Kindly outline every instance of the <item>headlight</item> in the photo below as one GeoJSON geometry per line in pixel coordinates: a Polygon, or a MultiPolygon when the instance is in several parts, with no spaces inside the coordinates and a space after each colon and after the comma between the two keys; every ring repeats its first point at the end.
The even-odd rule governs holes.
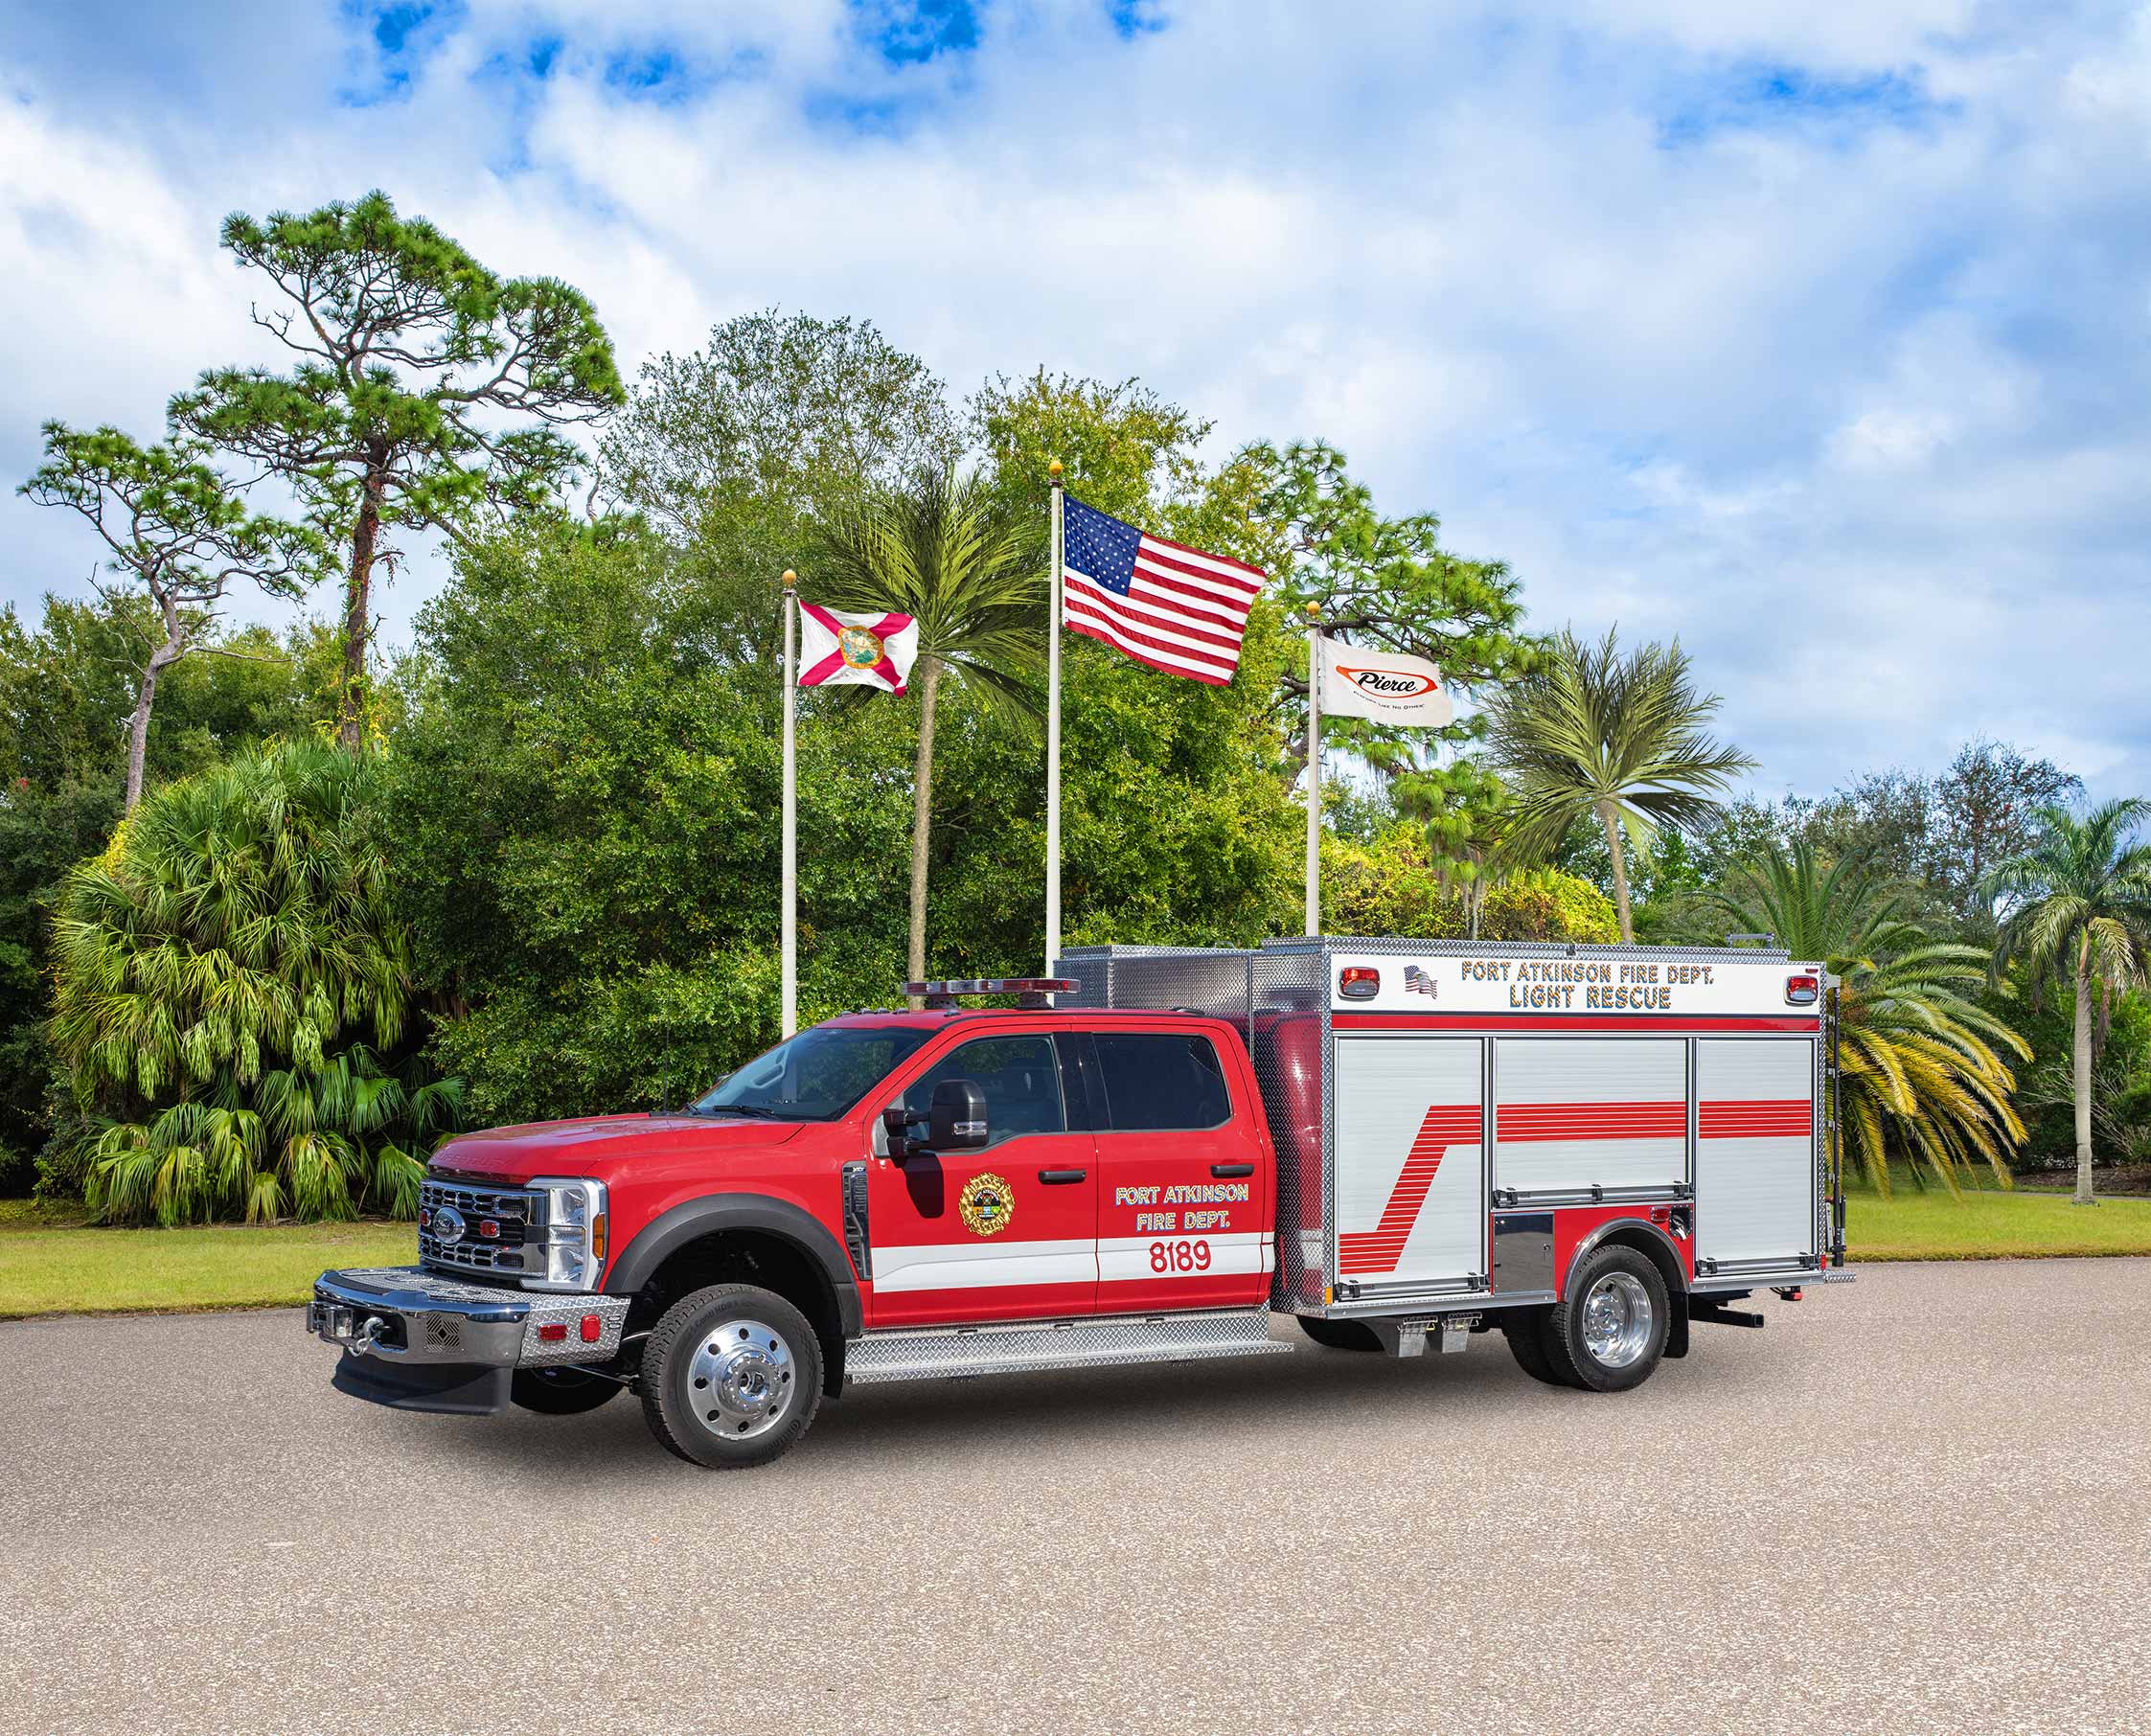
{"type": "Polygon", "coordinates": [[[587,1292],[597,1289],[606,1265],[607,1231],[606,1190],[603,1183],[582,1178],[561,1179],[538,1178],[528,1184],[537,1197],[539,1210],[531,1227],[530,1240],[540,1255],[542,1275],[534,1272],[523,1280],[528,1289],[587,1292]]]}

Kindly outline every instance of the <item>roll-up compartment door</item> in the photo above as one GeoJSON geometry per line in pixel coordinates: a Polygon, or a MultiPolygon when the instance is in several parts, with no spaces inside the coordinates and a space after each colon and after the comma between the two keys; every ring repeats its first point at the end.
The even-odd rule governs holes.
{"type": "Polygon", "coordinates": [[[1815,1149],[1814,1048],[1810,1039],[1701,1039],[1698,1048],[1698,1128],[1696,1229],[1698,1259],[1728,1265],[1795,1263],[1818,1250],[1818,1181],[1815,1149]]]}
{"type": "Polygon", "coordinates": [[[1586,1193],[1590,1189],[1668,1191],[1687,1180],[1687,1043],[1682,1039],[1501,1039],[1496,1045],[1497,1125],[1493,1186],[1523,1197],[1586,1193]]]}
{"type": "Polygon", "coordinates": [[[1335,1123],[1338,1277],[1366,1285],[1451,1282],[1484,1273],[1487,1220],[1483,1153],[1483,1043],[1477,1039],[1342,1037],[1336,1039],[1335,1123]]]}

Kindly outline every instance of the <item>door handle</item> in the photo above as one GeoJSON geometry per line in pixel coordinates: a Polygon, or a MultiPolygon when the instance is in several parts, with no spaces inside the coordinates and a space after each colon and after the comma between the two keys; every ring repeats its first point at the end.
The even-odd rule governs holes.
{"type": "Polygon", "coordinates": [[[1250,1163],[1218,1163],[1210,1166],[1210,1174],[1217,1179],[1250,1177],[1254,1172],[1254,1165],[1250,1163]]]}
{"type": "Polygon", "coordinates": [[[1041,1169],[1037,1172],[1039,1182],[1048,1185],[1059,1185],[1079,1183],[1087,1179],[1087,1171],[1083,1169],[1041,1169]]]}

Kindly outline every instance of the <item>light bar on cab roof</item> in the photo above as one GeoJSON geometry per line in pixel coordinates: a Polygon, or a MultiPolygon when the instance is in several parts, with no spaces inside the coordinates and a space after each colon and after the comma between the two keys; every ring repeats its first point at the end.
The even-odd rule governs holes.
{"type": "Polygon", "coordinates": [[[927,1009],[946,1009],[955,1006],[959,997],[1015,994],[1020,1009],[1041,1009],[1052,1005],[1048,997],[1056,993],[1072,993],[1081,989],[1080,980],[1064,978],[1028,978],[1020,979],[956,979],[906,982],[903,990],[907,996],[923,996],[927,1009]]]}

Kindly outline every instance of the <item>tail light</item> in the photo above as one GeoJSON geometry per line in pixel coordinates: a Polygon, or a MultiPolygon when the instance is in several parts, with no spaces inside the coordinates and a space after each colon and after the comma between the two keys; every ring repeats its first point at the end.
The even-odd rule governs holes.
{"type": "Polygon", "coordinates": [[[1365,966],[1347,966],[1340,971],[1339,981],[1339,994],[1345,998],[1360,1000],[1373,998],[1380,992],[1380,976],[1377,969],[1365,966]]]}
{"type": "Polygon", "coordinates": [[[1820,993],[1820,979],[1815,974],[1795,974],[1786,979],[1785,997],[1788,1004],[1798,1006],[1814,1005],[1819,999],[1820,993]]]}

